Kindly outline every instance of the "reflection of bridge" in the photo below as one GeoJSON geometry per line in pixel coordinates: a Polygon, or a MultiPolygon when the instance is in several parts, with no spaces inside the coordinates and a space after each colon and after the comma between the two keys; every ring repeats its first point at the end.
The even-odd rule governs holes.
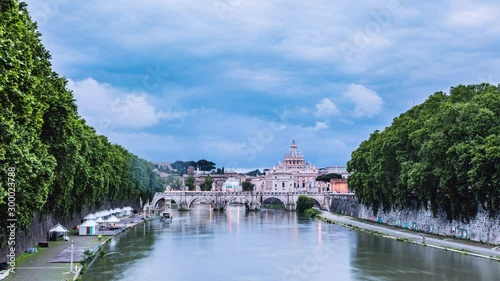
{"type": "Polygon", "coordinates": [[[316,205],[322,209],[329,210],[331,203],[331,199],[337,197],[354,197],[353,193],[343,194],[327,192],[322,193],[318,192],[218,192],[208,191],[204,192],[194,191],[170,191],[166,192],[160,192],[156,193],[150,205],[144,207],[156,209],[169,206],[173,200],[177,205],[180,210],[189,210],[195,201],[204,202],[208,204],[215,210],[225,210],[228,204],[235,202],[244,203],[248,210],[259,210],[265,200],[273,198],[281,201],[284,205],[286,210],[293,211],[295,210],[297,200],[300,195],[304,195],[314,200],[316,205]]]}

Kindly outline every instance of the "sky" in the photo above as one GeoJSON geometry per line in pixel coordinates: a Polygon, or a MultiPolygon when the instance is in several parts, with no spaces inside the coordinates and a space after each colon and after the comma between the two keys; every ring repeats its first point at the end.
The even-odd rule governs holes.
{"type": "Polygon", "coordinates": [[[135,154],[152,161],[164,161],[209,159],[221,167],[237,169],[269,168],[281,160],[294,139],[307,160],[319,167],[345,165],[354,150],[375,130],[381,130],[390,125],[393,119],[439,90],[449,93],[449,88],[460,84],[498,83],[500,72],[500,4],[496,1],[464,1],[460,0],[428,1],[340,1],[322,0],[300,1],[220,0],[190,1],[157,0],[125,1],[27,0],[30,14],[38,23],[44,45],[51,53],[54,70],[68,79],[68,88],[73,91],[80,115],[101,134],[135,154]]]}

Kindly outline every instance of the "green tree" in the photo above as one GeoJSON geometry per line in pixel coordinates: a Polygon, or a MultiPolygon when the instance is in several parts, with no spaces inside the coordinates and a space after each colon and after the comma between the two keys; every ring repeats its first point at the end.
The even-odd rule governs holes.
{"type": "Polygon", "coordinates": [[[15,177],[16,214],[9,214],[5,199],[8,189],[14,187],[5,180],[0,182],[0,237],[4,237],[5,227],[8,216],[15,215],[19,231],[29,231],[29,227],[36,214],[48,213],[63,216],[82,211],[83,207],[99,207],[104,201],[115,202],[142,197],[144,201],[151,199],[155,192],[163,190],[164,184],[149,162],[130,153],[122,147],[110,143],[106,137],[97,134],[78,114],[73,95],[66,87],[67,81],[51,69],[50,54],[41,43],[36,24],[29,17],[26,4],[17,0],[5,0],[0,2],[0,178],[15,177]]]}
{"type": "Polygon", "coordinates": [[[165,181],[166,185],[171,187],[172,190],[180,190],[182,186],[182,180],[178,177],[174,175],[168,175],[165,181]]]}
{"type": "Polygon", "coordinates": [[[212,189],[212,185],[214,181],[210,176],[207,176],[204,181],[200,186],[201,191],[210,191],[212,189]]]}
{"type": "Polygon", "coordinates": [[[194,191],[196,187],[195,184],[195,178],[192,176],[188,176],[187,178],[186,176],[184,183],[187,188],[188,186],[188,190],[190,191],[194,191]]]}
{"type": "Polygon", "coordinates": [[[305,195],[300,195],[296,204],[296,211],[300,214],[304,214],[306,210],[311,208],[314,206],[314,202],[312,198],[310,198],[305,195]]]}
{"type": "Polygon", "coordinates": [[[215,167],[216,164],[214,162],[208,161],[206,159],[202,159],[196,162],[196,166],[202,171],[211,171],[216,168],[215,167]]]}
{"type": "Polygon", "coordinates": [[[255,185],[248,181],[244,181],[242,184],[242,190],[245,192],[253,192],[255,187],[255,185]]]}
{"type": "Polygon", "coordinates": [[[330,182],[331,179],[340,179],[343,177],[339,174],[335,173],[331,173],[327,174],[321,175],[316,178],[316,181],[330,182]]]}
{"type": "Polygon", "coordinates": [[[387,210],[394,208],[430,208],[434,214],[444,210],[450,220],[456,219],[467,220],[475,216],[479,207],[489,211],[492,216],[500,211],[499,171],[494,168],[499,159],[500,144],[498,140],[500,129],[500,87],[487,84],[460,86],[451,88],[449,95],[439,92],[432,95],[422,104],[416,106],[394,119],[393,123],[382,132],[376,131],[354,151],[348,165],[348,169],[351,174],[348,180],[349,185],[355,192],[361,203],[373,207],[376,214],[380,208],[387,210]]]}

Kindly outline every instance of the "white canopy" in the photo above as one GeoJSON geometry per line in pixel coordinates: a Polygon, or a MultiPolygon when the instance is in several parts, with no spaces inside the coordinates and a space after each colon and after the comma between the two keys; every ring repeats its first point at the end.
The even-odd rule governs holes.
{"type": "Polygon", "coordinates": [[[98,217],[102,217],[110,215],[109,211],[105,210],[104,211],[100,211],[96,213],[97,218],[98,217]]]}
{"type": "Polygon", "coordinates": [[[98,223],[103,223],[107,222],[104,220],[100,217],[96,219],[95,222],[98,223]]]}
{"type": "Polygon", "coordinates": [[[120,208],[116,208],[112,211],[115,213],[121,213],[122,211],[122,209],[120,208]]]}
{"type": "Polygon", "coordinates": [[[106,222],[111,223],[116,223],[121,221],[115,216],[112,216],[110,217],[106,220],[106,222]]]}
{"type": "Polygon", "coordinates": [[[61,233],[65,233],[69,231],[63,226],[58,223],[58,224],[53,227],[49,230],[49,233],[54,232],[61,233]]]}
{"type": "Polygon", "coordinates": [[[84,220],[93,220],[97,218],[94,214],[90,213],[88,215],[84,217],[84,220]]]}
{"type": "Polygon", "coordinates": [[[125,207],[121,210],[126,211],[131,211],[134,209],[129,206],[127,206],[125,207]]]}
{"type": "Polygon", "coordinates": [[[81,227],[93,227],[97,226],[97,223],[93,220],[88,220],[86,221],[79,226],[81,227]]]}

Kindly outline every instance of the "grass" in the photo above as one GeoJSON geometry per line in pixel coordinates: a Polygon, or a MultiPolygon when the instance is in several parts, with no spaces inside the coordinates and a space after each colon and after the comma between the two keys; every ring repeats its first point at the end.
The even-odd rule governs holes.
{"type": "Polygon", "coordinates": [[[309,217],[314,218],[322,213],[318,210],[311,208],[305,210],[305,215],[309,217]]]}
{"type": "Polygon", "coordinates": [[[263,208],[276,209],[285,209],[285,206],[282,204],[263,204],[262,206],[263,208]]]}
{"type": "Polygon", "coordinates": [[[36,246],[38,247],[34,247],[37,249],[37,253],[24,253],[16,257],[16,262],[15,260],[16,266],[17,266],[21,265],[32,257],[47,250],[47,248],[40,247],[36,246]]]}

